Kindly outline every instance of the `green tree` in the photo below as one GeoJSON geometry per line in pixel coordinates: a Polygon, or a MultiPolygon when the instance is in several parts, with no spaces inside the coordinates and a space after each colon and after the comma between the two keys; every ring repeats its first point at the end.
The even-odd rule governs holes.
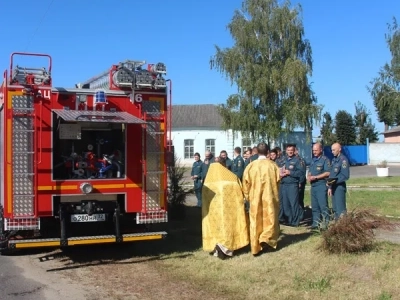
{"type": "Polygon", "coordinates": [[[336,137],[334,133],[334,122],[330,113],[326,111],[323,115],[322,120],[323,118],[322,123],[320,134],[322,139],[322,143],[325,145],[331,145],[336,141],[336,137]]]}
{"type": "Polygon", "coordinates": [[[365,145],[368,137],[369,142],[376,142],[378,139],[378,133],[376,130],[375,126],[372,122],[370,115],[371,115],[370,111],[367,109],[365,105],[358,101],[355,105],[355,110],[354,121],[356,129],[356,136],[357,134],[356,142],[361,145],[365,145]]]}
{"type": "Polygon", "coordinates": [[[337,142],[341,143],[343,145],[352,145],[356,144],[356,140],[357,136],[356,133],[356,129],[353,117],[351,114],[344,110],[340,110],[336,113],[335,118],[335,132],[337,140],[337,142]]]}
{"type": "Polygon", "coordinates": [[[388,28],[388,33],[385,35],[388,46],[392,56],[391,63],[390,63],[393,76],[398,83],[400,80],[400,29],[398,26],[396,18],[393,18],[392,23],[393,24],[387,24],[388,28]]]}
{"type": "Polygon", "coordinates": [[[167,165],[168,183],[168,194],[167,194],[169,217],[171,220],[178,219],[183,219],[185,216],[185,203],[188,195],[193,194],[193,188],[187,188],[188,183],[185,179],[185,175],[186,169],[181,163],[179,158],[177,157],[176,153],[171,153],[171,162],[167,165]]]}
{"type": "Polygon", "coordinates": [[[385,39],[392,56],[390,63],[386,63],[379,71],[377,76],[370,82],[370,86],[367,88],[371,95],[377,112],[379,121],[384,123],[386,131],[391,126],[400,124],[400,29],[395,18],[393,18],[392,24],[388,24],[388,32],[385,36],[385,39]]]}
{"type": "MultiPolygon", "coordinates": [[[[393,86],[391,87],[385,83],[379,82],[379,81],[374,84],[374,88],[371,91],[371,95],[373,99],[374,106],[375,106],[379,122],[383,122],[386,130],[388,130],[389,126],[394,126],[392,125],[400,124],[400,111],[398,111],[395,104],[396,102],[397,95],[393,92],[394,88],[393,86]]],[[[384,77],[381,79],[384,80],[384,77]]]]}
{"type": "Polygon", "coordinates": [[[223,49],[217,46],[215,55],[210,59],[211,68],[223,73],[232,84],[236,84],[238,92],[228,97],[226,104],[220,105],[219,109],[224,121],[224,128],[239,131],[256,139],[260,137],[269,139],[278,137],[282,132],[287,132],[299,127],[305,129],[310,135],[314,123],[319,120],[322,107],[317,105],[317,101],[308,79],[312,74],[312,50],[309,41],[304,38],[304,29],[301,17],[301,6],[292,7],[288,0],[281,5],[275,0],[244,0],[241,10],[235,11],[231,22],[227,26],[234,41],[234,45],[230,48],[223,49]]]}

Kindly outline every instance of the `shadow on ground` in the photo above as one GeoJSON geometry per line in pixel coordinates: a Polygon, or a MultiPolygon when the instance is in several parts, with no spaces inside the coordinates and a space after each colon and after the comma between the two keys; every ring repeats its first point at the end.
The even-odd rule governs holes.
{"type": "MultiPolygon", "coordinates": [[[[196,207],[186,207],[185,212],[185,218],[182,220],[171,221],[162,228],[154,228],[151,230],[167,230],[168,234],[165,240],[151,241],[145,241],[122,244],[113,244],[86,246],[77,246],[68,248],[64,250],[58,250],[41,254],[33,250],[32,254],[37,254],[37,259],[41,262],[56,261],[57,265],[46,270],[50,272],[82,268],[99,265],[105,265],[109,264],[114,265],[131,264],[175,258],[184,258],[192,256],[192,252],[199,250],[202,246],[201,227],[201,209],[196,207]]],[[[308,233],[288,234],[282,233],[279,242],[278,251],[292,244],[301,242],[313,234],[308,233]]],[[[249,246],[237,252],[239,255],[249,253],[249,246]]]]}
{"type": "Polygon", "coordinates": [[[131,242],[133,243],[96,245],[88,246],[76,246],[50,252],[29,251],[24,253],[36,254],[40,262],[56,261],[63,265],[59,267],[53,268],[46,270],[49,272],[82,268],[91,266],[111,264],[115,265],[124,264],[131,264],[175,258],[183,258],[191,256],[191,252],[198,250],[201,246],[201,209],[196,207],[186,207],[185,212],[185,217],[181,220],[172,220],[165,224],[159,224],[152,226],[151,231],[165,230],[169,233],[166,238],[162,240],[131,242]]]}

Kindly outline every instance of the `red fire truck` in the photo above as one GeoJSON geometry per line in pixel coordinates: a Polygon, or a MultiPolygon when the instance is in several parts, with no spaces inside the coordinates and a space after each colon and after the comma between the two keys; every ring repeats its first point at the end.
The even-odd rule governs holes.
{"type": "Polygon", "coordinates": [[[52,87],[52,58],[46,54],[12,53],[9,71],[5,71],[0,91],[1,126],[0,131],[1,152],[0,161],[0,249],[7,252],[11,249],[38,247],[65,247],[75,245],[103,243],[116,243],[165,238],[167,233],[161,229],[151,230],[150,224],[167,222],[167,159],[168,155],[167,134],[171,128],[167,118],[171,105],[171,81],[165,79],[166,67],[164,63],[148,64],[144,61],[129,60],[113,65],[106,72],[72,88],[52,87]],[[16,57],[23,55],[33,59],[40,57],[48,59],[48,68],[42,68],[14,65],[16,57]]]}

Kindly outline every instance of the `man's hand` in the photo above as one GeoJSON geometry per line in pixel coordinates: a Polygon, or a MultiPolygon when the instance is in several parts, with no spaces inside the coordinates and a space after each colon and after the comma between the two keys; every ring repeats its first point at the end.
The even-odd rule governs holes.
{"type": "Polygon", "coordinates": [[[317,176],[310,176],[310,182],[314,181],[318,179],[317,176]]]}
{"type": "Polygon", "coordinates": [[[331,197],[332,195],[332,190],[330,189],[328,189],[328,196],[331,197]]]}

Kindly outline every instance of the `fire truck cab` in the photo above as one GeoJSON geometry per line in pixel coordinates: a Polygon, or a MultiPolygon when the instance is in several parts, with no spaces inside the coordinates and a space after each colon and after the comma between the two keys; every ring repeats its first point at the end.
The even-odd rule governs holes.
{"type": "Polygon", "coordinates": [[[5,71],[0,89],[0,173],[0,251],[34,247],[63,247],[86,244],[127,242],[144,240],[161,239],[168,234],[162,230],[149,230],[149,224],[167,223],[167,161],[168,155],[167,132],[171,128],[167,117],[171,104],[170,80],[165,80],[166,66],[162,63],[148,64],[144,61],[129,60],[113,65],[105,72],[72,88],[52,87],[52,58],[47,54],[13,53],[11,57],[10,69],[5,71]],[[48,58],[48,66],[44,68],[14,65],[15,57],[20,56],[48,58]]]}

